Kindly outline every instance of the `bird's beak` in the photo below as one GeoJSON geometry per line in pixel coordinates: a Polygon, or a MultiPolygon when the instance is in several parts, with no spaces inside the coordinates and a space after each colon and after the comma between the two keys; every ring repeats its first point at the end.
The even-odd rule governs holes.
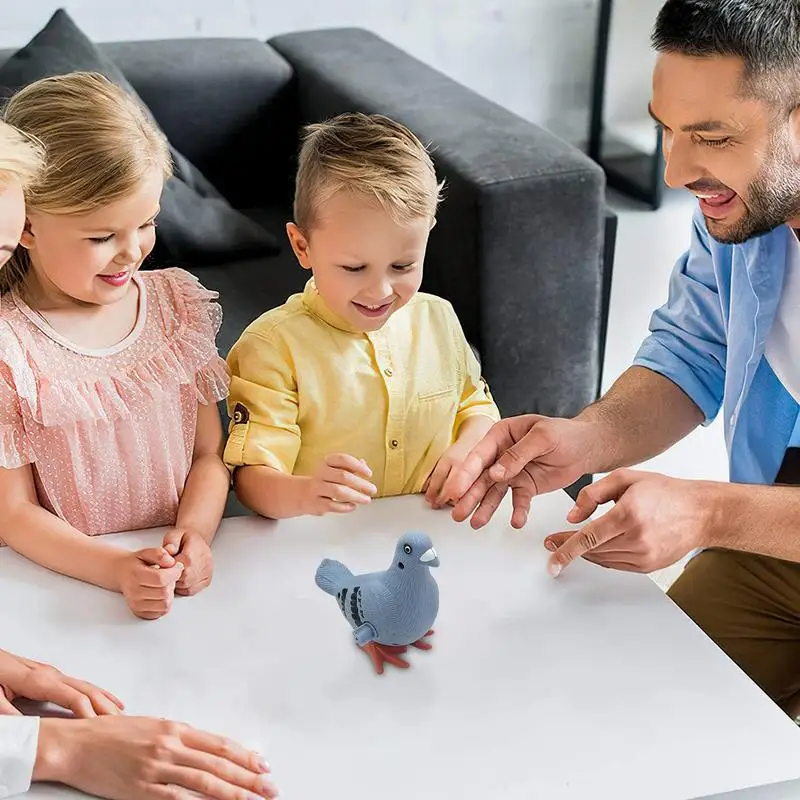
{"type": "Polygon", "coordinates": [[[440,562],[439,561],[438,554],[434,548],[430,548],[420,556],[420,561],[430,567],[438,567],[440,562]]]}

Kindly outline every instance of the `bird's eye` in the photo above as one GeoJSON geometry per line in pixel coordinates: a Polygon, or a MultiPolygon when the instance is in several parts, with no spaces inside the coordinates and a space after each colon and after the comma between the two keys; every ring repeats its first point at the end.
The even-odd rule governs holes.
{"type": "Polygon", "coordinates": [[[412,548],[410,545],[406,544],[403,549],[405,553],[410,555],[412,552],[412,548]]]}

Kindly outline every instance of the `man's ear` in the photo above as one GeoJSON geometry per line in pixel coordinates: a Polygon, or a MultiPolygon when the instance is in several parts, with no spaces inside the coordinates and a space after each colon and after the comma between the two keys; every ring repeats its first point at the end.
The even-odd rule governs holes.
{"type": "Polygon", "coordinates": [[[26,217],[24,227],[21,235],[19,244],[26,249],[32,249],[35,244],[35,237],[32,231],[30,219],[26,217]]]}
{"type": "Polygon", "coordinates": [[[791,112],[789,121],[790,125],[790,143],[793,160],[796,164],[800,164],[800,105],[791,112]]]}
{"type": "Polygon", "coordinates": [[[307,238],[294,222],[289,222],[286,226],[286,231],[292,248],[301,266],[309,271],[312,267],[309,251],[309,243],[307,238]]]}

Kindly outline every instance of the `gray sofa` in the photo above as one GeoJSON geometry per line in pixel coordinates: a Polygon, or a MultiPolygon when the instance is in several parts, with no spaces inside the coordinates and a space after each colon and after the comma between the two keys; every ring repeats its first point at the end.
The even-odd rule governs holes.
{"type": "MultiPolygon", "coordinates": [[[[431,239],[423,288],[451,300],[469,339],[479,350],[487,380],[504,415],[531,412],[571,415],[596,398],[599,385],[613,250],[614,218],[604,211],[604,178],[600,169],[573,147],[481,97],[372,34],[358,28],[294,33],[264,42],[238,39],[190,39],[101,45],[146,102],[175,147],[199,167],[237,208],[244,209],[285,241],[283,228],[290,215],[294,162],[301,125],[347,110],[384,113],[400,120],[433,145],[438,172],[447,180],[446,198],[431,239]]],[[[279,257],[193,269],[205,285],[219,291],[226,316],[219,347],[225,352],[248,322],[302,287],[306,278],[287,246],[279,257]]],[[[10,54],[0,51],[0,64],[10,54]]]]}

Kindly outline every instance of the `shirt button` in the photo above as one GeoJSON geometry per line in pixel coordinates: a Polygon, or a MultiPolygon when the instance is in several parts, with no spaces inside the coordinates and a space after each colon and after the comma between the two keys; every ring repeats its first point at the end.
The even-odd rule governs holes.
{"type": "Polygon", "coordinates": [[[390,377],[392,377],[394,371],[390,368],[385,368],[384,371],[385,376],[390,377]]]}
{"type": "Polygon", "coordinates": [[[390,444],[392,449],[396,449],[399,445],[399,444],[398,440],[394,439],[390,441],[390,444]]]}

